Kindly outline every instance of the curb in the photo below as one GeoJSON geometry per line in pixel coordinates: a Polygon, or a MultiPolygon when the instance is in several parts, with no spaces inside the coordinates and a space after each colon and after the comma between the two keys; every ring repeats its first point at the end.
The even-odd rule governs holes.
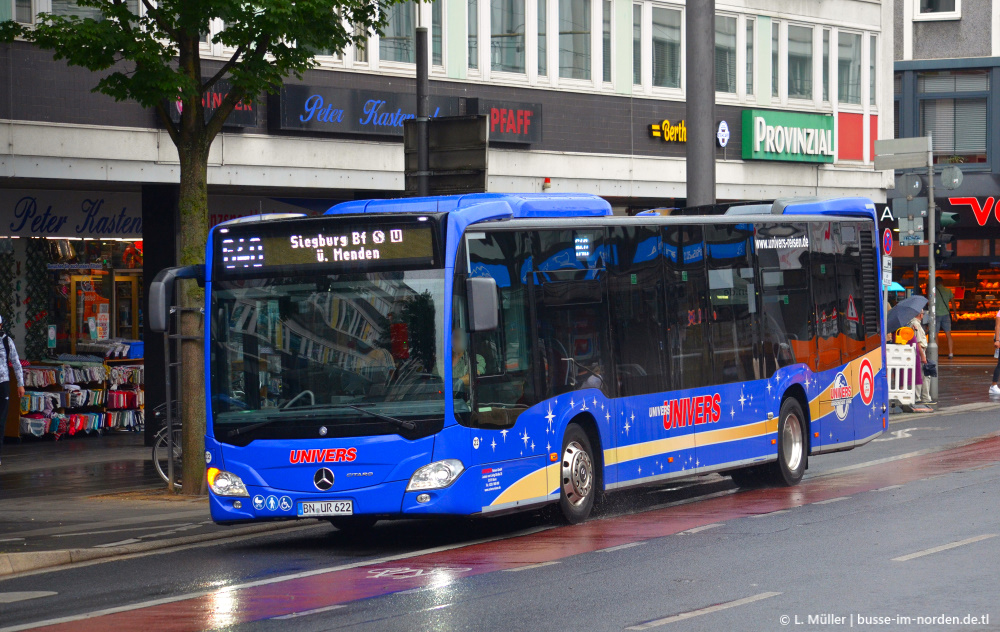
{"type": "Polygon", "coordinates": [[[115,547],[102,548],[70,549],[14,553],[0,553],[0,578],[41,569],[52,568],[74,564],[166,549],[174,547],[248,535],[268,533],[303,526],[295,521],[256,525],[235,529],[152,542],[143,542],[115,547]]]}

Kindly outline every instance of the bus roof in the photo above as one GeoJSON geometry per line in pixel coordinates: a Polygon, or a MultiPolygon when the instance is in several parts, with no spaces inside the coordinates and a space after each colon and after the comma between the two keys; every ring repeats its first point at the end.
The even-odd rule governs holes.
{"type": "MultiPolygon", "coordinates": [[[[508,208],[507,218],[524,218],[595,217],[612,215],[611,206],[606,200],[595,195],[576,193],[527,193],[513,194],[491,193],[477,193],[473,194],[433,197],[350,201],[335,205],[326,211],[325,215],[402,212],[407,213],[456,213],[476,217],[485,205],[492,209],[491,219],[498,219],[494,213],[508,208]]],[[[483,221],[477,218],[473,221],[483,221]]]]}

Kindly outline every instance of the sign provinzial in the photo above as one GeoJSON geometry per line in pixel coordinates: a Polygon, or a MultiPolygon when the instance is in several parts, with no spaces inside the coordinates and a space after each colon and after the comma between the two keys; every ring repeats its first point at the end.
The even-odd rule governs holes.
{"type": "Polygon", "coordinates": [[[831,115],[810,114],[806,113],[748,109],[743,111],[742,132],[742,159],[747,160],[768,160],[825,163],[832,163],[834,159],[834,143],[833,139],[834,119],[831,115]]]}

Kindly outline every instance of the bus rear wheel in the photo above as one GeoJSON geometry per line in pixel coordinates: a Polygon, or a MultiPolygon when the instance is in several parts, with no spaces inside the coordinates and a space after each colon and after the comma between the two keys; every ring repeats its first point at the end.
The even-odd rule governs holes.
{"type": "Polygon", "coordinates": [[[793,398],[788,398],[782,404],[779,416],[777,454],[777,460],[771,467],[771,479],[775,484],[787,486],[793,486],[799,483],[804,473],[806,465],[806,430],[805,416],[798,401],[793,398]]]}
{"type": "Polygon", "coordinates": [[[595,461],[589,439],[581,427],[576,424],[570,424],[564,435],[560,468],[560,495],[559,506],[564,519],[571,524],[577,524],[587,520],[592,510],[596,496],[596,480],[595,461]]]}

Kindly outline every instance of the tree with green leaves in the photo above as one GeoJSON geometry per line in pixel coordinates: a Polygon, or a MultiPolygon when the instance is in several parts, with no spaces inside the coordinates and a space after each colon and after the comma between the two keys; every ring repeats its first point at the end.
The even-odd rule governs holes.
{"type": "MultiPolygon", "coordinates": [[[[179,167],[180,265],[203,264],[208,228],[208,161],[210,146],[237,105],[266,93],[274,93],[288,76],[298,77],[315,65],[315,51],[341,52],[351,43],[363,47],[370,32],[380,34],[385,27],[389,6],[401,0],[259,0],[253,3],[234,0],[90,0],[77,0],[77,6],[99,10],[100,18],[40,13],[34,26],[24,26],[11,21],[0,22],[0,42],[20,38],[53,52],[56,59],[96,72],[94,90],[120,101],[130,100],[155,111],[178,151],[179,167]],[[232,53],[224,60],[204,68],[199,48],[214,18],[226,26],[212,38],[232,53]],[[202,98],[223,79],[231,87],[219,106],[207,117],[202,98]],[[182,105],[179,123],[170,119],[168,102],[182,105]]],[[[204,368],[202,345],[194,339],[203,333],[203,318],[196,310],[182,313],[180,333],[185,336],[181,349],[184,433],[183,493],[201,494],[205,471],[203,441],[205,431],[204,368]]],[[[204,299],[203,291],[188,280],[179,294],[184,307],[201,307],[204,299]]]]}

